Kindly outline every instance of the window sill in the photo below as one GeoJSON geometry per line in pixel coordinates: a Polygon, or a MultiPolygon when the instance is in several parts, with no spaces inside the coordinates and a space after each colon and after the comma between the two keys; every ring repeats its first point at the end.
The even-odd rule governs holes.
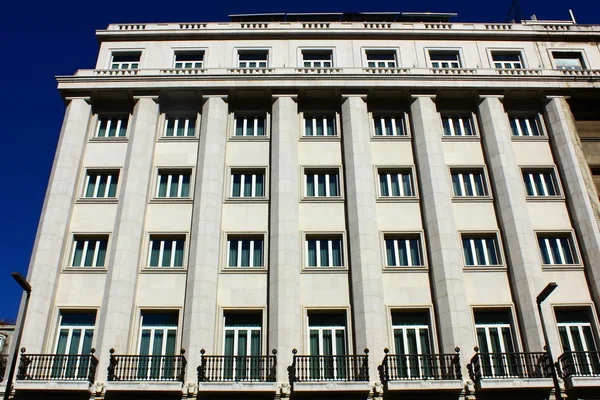
{"type": "Polygon", "coordinates": [[[545,271],[583,271],[585,267],[581,264],[574,264],[554,265],[542,264],[542,270],[545,271]]]}
{"type": "Polygon", "coordinates": [[[545,135],[541,136],[515,136],[511,134],[511,140],[514,141],[519,142],[521,141],[526,142],[530,141],[534,142],[538,141],[543,142],[548,142],[549,140],[548,136],[545,135]]]}
{"type": "Polygon", "coordinates": [[[304,136],[304,135],[300,137],[300,141],[303,142],[321,142],[325,141],[334,142],[340,142],[341,140],[340,135],[326,136],[304,136]]]}
{"type": "Polygon", "coordinates": [[[342,203],[344,202],[344,198],[340,196],[332,197],[318,196],[314,196],[316,197],[303,197],[300,202],[307,203],[342,203]]]}
{"type": "Polygon", "coordinates": [[[268,204],[270,200],[266,197],[244,197],[236,198],[230,197],[225,199],[224,203],[227,204],[268,204]]]}
{"type": "Polygon", "coordinates": [[[384,266],[383,268],[383,272],[386,273],[427,273],[429,270],[428,266],[414,266],[410,267],[400,266],[384,266]]]}
{"type": "Polygon", "coordinates": [[[445,142],[463,141],[470,142],[480,142],[482,138],[478,135],[464,136],[450,136],[442,135],[442,141],[445,142]]]}
{"type": "Polygon", "coordinates": [[[116,198],[80,198],[76,200],[76,204],[117,204],[119,200],[115,197],[116,198]]]}
{"type": "Polygon", "coordinates": [[[107,268],[103,267],[65,267],[62,271],[62,273],[71,274],[106,274],[107,272],[107,268]]]}
{"type": "Polygon", "coordinates": [[[128,141],[128,137],[92,137],[91,139],[90,137],[90,142],[107,143],[127,143],[128,141]]]}
{"type": "Polygon", "coordinates": [[[493,198],[490,196],[465,196],[457,197],[453,196],[452,198],[452,202],[455,203],[489,203],[493,202],[493,198]]]}
{"type": "Polygon", "coordinates": [[[140,272],[140,273],[145,274],[166,274],[170,273],[179,274],[183,274],[187,273],[187,268],[183,267],[144,267],[140,272]]]}
{"type": "Polygon", "coordinates": [[[557,196],[526,196],[526,201],[529,202],[563,202],[565,201],[565,197],[561,195],[557,196]]]}
{"type": "Polygon", "coordinates": [[[395,141],[406,142],[410,142],[412,136],[408,135],[379,135],[381,136],[372,135],[370,140],[377,141],[395,141]]]}
{"type": "Polygon", "coordinates": [[[181,141],[182,142],[194,142],[198,141],[198,136],[162,136],[157,140],[160,142],[168,142],[172,141],[177,142],[181,141]]]}
{"type": "Polygon", "coordinates": [[[387,196],[385,197],[378,197],[376,200],[377,203],[419,203],[419,197],[417,196],[387,196]]]}
{"type": "Polygon", "coordinates": [[[471,272],[475,273],[484,272],[505,272],[507,271],[507,267],[503,265],[477,266],[465,266],[467,265],[463,266],[463,271],[466,272],[471,272]]]}
{"type": "Polygon", "coordinates": [[[221,269],[221,273],[226,274],[265,274],[268,272],[268,268],[266,266],[264,267],[222,267],[221,269]]]}
{"type": "Polygon", "coordinates": [[[345,274],[349,273],[347,267],[305,267],[307,266],[303,267],[301,273],[306,274],[345,274]]]}
{"type": "Polygon", "coordinates": [[[230,136],[229,139],[231,141],[239,141],[243,142],[248,141],[252,142],[256,141],[261,142],[269,142],[270,140],[270,136],[266,135],[262,135],[264,136],[230,136]]]}
{"type": "Polygon", "coordinates": [[[153,198],[150,200],[150,204],[193,204],[193,199],[191,198],[153,198]]]}

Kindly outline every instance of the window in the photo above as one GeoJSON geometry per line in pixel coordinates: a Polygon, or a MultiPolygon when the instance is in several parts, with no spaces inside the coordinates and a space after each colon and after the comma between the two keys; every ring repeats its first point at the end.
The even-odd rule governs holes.
{"type": "Polygon", "coordinates": [[[581,52],[573,51],[574,52],[562,51],[553,51],[552,55],[557,69],[566,70],[580,70],[585,69],[585,65],[582,54],[581,52]]]}
{"type": "Polygon", "coordinates": [[[531,115],[529,116],[509,116],[510,123],[512,135],[520,137],[527,136],[543,136],[543,131],[542,131],[540,122],[537,115],[531,115]]]}
{"type": "Polygon", "coordinates": [[[375,132],[375,136],[406,136],[408,135],[405,124],[404,118],[401,116],[384,116],[374,115],[373,118],[374,128],[375,132]]]}
{"type": "Polygon", "coordinates": [[[342,240],[342,236],[326,237],[312,235],[306,236],[306,245],[307,263],[308,267],[340,267],[344,266],[342,240]]]}
{"type": "Polygon", "coordinates": [[[88,171],[86,176],[84,198],[115,198],[116,196],[119,173],[118,171],[88,171]]]}
{"type": "Polygon", "coordinates": [[[472,120],[470,116],[466,115],[442,115],[443,132],[444,136],[474,136],[477,134],[473,128],[472,120]]]}
{"type": "Polygon", "coordinates": [[[341,197],[339,174],[337,170],[331,170],[327,171],[319,170],[305,170],[305,197],[341,197]]]}
{"type": "Polygon", "coordinates": [[[411,197],[416,196],[412,179],[412,174],[410,170],[379,170],[379,192],[381,197],[411,197]]]}
{"type": "Polygon", "coordinates": [[[240,313],[226,312],[224,318],[224,328],[223,355],[225,356],[223,368],[223,379],[233,381],[258,380],[264,373],[265,366],[262,365],[262,361],[257,357],[262,354],[261,347],[262,314],[258,313],[240,313]]]}
{"type": "Polygon", "coordinates": [[[231,179],[231,189],[230,196],[233,198],[252,198],[265,197],[265,175],[264,170],[258,171],[246,171],[232,170],[231,179]]]}
{"type": "Polygon", "coordinates": [[[456,68],[460,68],[461,64],[459,56],[459,52],[455,50],[443,51],[433,50],[429,52],[431,63],[431,68],[441,68],[445,69],[456,68]]]}
{"type": "Polygon", "coordinates": [[[191,137],[195,136],[196,116],[188,117],[183,117],[167,116],[165,126],[164,137],[191,137]]]}
{"type": "Polygon", "coordinates": [[[175,356],[177,344],[178,311],[141,311],[141,325],[139,343],[139,356],[150,356],[140,358],[137,368],[137,378],[140,380],[171,380],[175,379],[175,359],[157,356],[175,356]]]}
{"type": "Polygon", "coordinates": [[[523,170],[523,178],[526,188],[527,196],[540,197],[545,197],[558,196],[560,195],[555,175],[553,170],[523,170]]]}
{"type": "Polygon", "coordinates": [[[159,170],[158,177],[158,181],[156,193],[156,198],[190,198],[190,185],[191,171],[171,171],[159,170]]]}
{"type": "Polygon", "coordinates": [[[238,53],[238,66],[241,68],[266,68],[268,63],[268,50],[239,50],[238,53]]]}
{"type": "MultiPolygon", "coordinates": [[[[96,317],[96,311],[61,311],[59,319],[59,327],[55,350],[55,354],[68,356],[73,355],[87,355],[91,354],[92,342],[96,317]]],[[[45,366],[51,369],[51,379],[85,379],[89,374],[90,358],[66,357],[58,357],[53,360],[52,365],[45,366]]]]}
{"type": "Polygon", "coordinates": [[[538,241],[543,262],[543,264],[550,265],[561,265],[578,264],[578,261],[574,244],[570,233],[557,234],[551,233],[538,233],[538,241]]]}
{"type": "Polygon", "coordinates": [[[515,353],[515,347],[513,343],[513,339],[511,319],[509,310],[487,310],[485,311],[475,311],[474,315],[481,362],[484,374],[487,377],[517,376],[516,363],[508,361],[507,353],[515,353]]]}
{"type": "Polygon", "coordinates": [[[469,235],[463,234],[462,237],[463,250],[465,259],[466,266],[497,266],[502,264],[496,235],[469,235]]]}
{"type": "Polygon", "coordinates": [[[126,137],[128,122],[128,116],[123,117],[99,117],[96,133],[96,137],[100,138],[119,137],[126,137]]]}
{"type": "Polygon", "coordinates": [[[93,237],[76,235],[74,238],[70,267],[75,268],[101,268],[105,267],[106,253],[108,240],[108,236],[99,236],[93,237]]]}
{"type": "Polygon", "coordinates": [[[266,119],[264,115],[260,116],[239,115],[235,117],[235,132],[234,136],[238,137],[243,136],[266,136],[266,131],[265,127],[266,123],[266,119]]]}
{"type": "Polygon", "coordinates": [[[520,52],[505,52],[493,51],[492,56],[494,67],[498,69],[522,69],[524,65],[522,61],[520,52]]]}
{"type": "Polygon", "coordinates": [[[304,118],[305,123],[304,126],[304,136],[336,136],[337,134],[336,130],[335,115],[324,115],[319,116],[311,115],[305,115],[304,118]]]}
{"type": "Polygon", "coordinates": [[[203,68],[204,51],[198,51],[194,52],[175,52],[174,68],[178,69],[182,69],[203,68]]]}
{"type": "Polygon", "coordinates": [[[258,237],[233,235],[228,235],[227,248],[227,267],[264,267],[264,245],[262,236],[258,237]]]}
{"type": "Polygon", "coordinates": [[[366,52],[367,64],[369,68],[397,68],[396,51],[378,50],[367,50],[366,52]]]}
{"type": "Polygon", "coordinates": [[[419,357],[421,355],[428,355],[432,354],[432,349],[429,329],[429,316],[427,312],[421,311],[392,311],[392,324],[396,359],[391,361],[396,362],[398,376],[402,378],[423,379],[433,376],[432,366],[429,358],[419,357]]]}
{"type": "Polygon", "coordinates": [[[591,320],[592,320],[590,311],[583,309],[564,309],[555,309],[555,315],[563,352],[570,353],[573,358],[573,375],[596,375],[600,374],[600,359],[594,337],[591,320]]]}
{"type": "Polygon", "coordinates": [[[347,355],[346,322],[346,317],[345,313],[331,313],[309,312],[308,317],[309,339],[309,351],[311,356],[315,356],[309,361],[310,377],[313,380],[343,380],[347,372],[346,357],[336,357],[347,355]]]}
{"type": "Polygon", "coordinates": [[[317,50],[303,50],[302,53],[303,63],[303,67],[308,68],[330,68],[333,66],[332,61],[332,52],[329,50],[315,51],[317,50]]]}
{"type": "Polygon", "coordinates": [[[483,170],[461,170],[452,169],[451,174],[454,197],[481,197],[488,196],[487,186],[485,180],[483,170]]]}
{"type": "Polygon", "coordinates": [[[384,238],[386,253],[386,265],[389,267],[419,267],[424,265],[420,236],[418,235],[402,235],[386,234],[384,238]]]}
{"type": "Polygon", "coordinates": [[[133,53],[122,53],[113,53],[111,60],[111,69],[138,69],[139,65],[141,53],[137,52],[133,53]]]}
{"type": "Polygon", "coordinates": [[[151,235],[150,242],[149,267],[152,268],[163,267],[167,268],[172,267],[179,268],[183,267],[185,237],[181,236],[167,236],[151,235]]]}

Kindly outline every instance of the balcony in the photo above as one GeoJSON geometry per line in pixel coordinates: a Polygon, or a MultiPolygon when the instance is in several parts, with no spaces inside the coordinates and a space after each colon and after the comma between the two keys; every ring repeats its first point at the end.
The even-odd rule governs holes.
{"type": "Polygon", "coordinates": [[[199,391],[204,392],[222,392],[226,391],[241,392],[269,392],[274,393],[276,390],[276,357],[277,351],[273,348],[272,355],[256,356],[236,356],[206,355],[205,349],[201,349],[201,364],[197,369],[198,373],[199,391]]]}
{"type": "Polygon", "coordinates": [[[26,354],[26,349],[22,347],[19,364],[17,370],[15,388],[17,390],[74,390],[87,391],[95,380],[98,360],[94,355],[95,350],[91,348],[91,354],[87,355],[59,355],[37,354],[26,354]]]}
{"type": "Polygon", "coordinates": [[[346,392],[366,392],[370,391],[369,380],[368,357],[369,350],[365,348],[365,355],[342,355],[320,356],[297,355],[297,350],[293,349],[293,363],[288,368],[289,380],[293,391],[298,392],[323,391],[346,392]]]}
{"type": "Polygon", "coordinates": [[[8,361],[8,355],[0,355],[0,382],[2,382],[4,381],[4,377],[7,369],[8,361]]]}
{"type": "Polygon", "coordinates": [[[568,390],[576,389],[597,388],[600,386],[600,352],[565,352],[557,359],[560,367],[560,374],[563,379],[568,390]]]}
{"type": "Polygon", "coordinates": [[[403,355],[389,354],[388,348],[384,349],[385,355],[382,364],[378,367],[381,381],[386,392],[405,390],[414,391],[425,391],[429,390],[438,391],[453,391],[460,392],[463,388],[459,351],[457,346],[455,354],[435,354],[403,355]]]}
{"type": "Polygon", "coordinates": [[[182,349],[180,355],[166,356],[134,355],[115,355],[115,350],[111,348],[107,379],[108,381],[107,390],[124,391],[142,390],[155,391],[167,391],[176,390],[181,391],[185,376],[186,360],[184,356],[185,351],[182,349]]]}
{"type": "Polygon", "coordinates": [[[514,390],[519,389],[531,389],[546,390],[550,391],[553,387],[553,382],[551,376],[551,361],[546,352],[532,353],[479,353],[478,347],[474,347],[476,352],[468,366],[471,378],[476,385],[476,390],[484,390],[505,389],[510,388],[514,390]]]}

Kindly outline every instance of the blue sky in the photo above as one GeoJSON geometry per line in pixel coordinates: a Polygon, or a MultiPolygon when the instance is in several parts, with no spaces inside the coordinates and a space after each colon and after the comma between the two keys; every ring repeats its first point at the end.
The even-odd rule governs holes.
{"type": "MultiPolygon", "coordinates": [[[[182,0],[171,2],[151,0],[55,1],[6,1],[1,5],[0,43],[0,84],[5,93],[0,99],[0,131],[2,138],[0,149],[0,270],[0,319],[16,318],[21,289],[10,277],[10,272],[17,271],[26,274],[65,107],[56,87],[54,76],[72,74],[79,68],[94,68],[98,49],[94,33],[96,29],[103,29],[110,23],[139,22],[184,22],[227,21],[227,14],[280,12],[421,11],[458,12],[457,21],[504,22],[512,0],[490,2],[469,0],[457,1],[424,0],[407,3],[373,0],[368,2],[331,0],[327,2],[310,0],[284,4],[270,0],[209,2],[182,0]]],[[[556,0],[522,0],[520,5],[527,18],[535,13],[539,19],[569,19],[568,9],[572,8],[579,24],[600,23],[600,2],[592,0],[572,0],[568,2],[556,0]]]]}

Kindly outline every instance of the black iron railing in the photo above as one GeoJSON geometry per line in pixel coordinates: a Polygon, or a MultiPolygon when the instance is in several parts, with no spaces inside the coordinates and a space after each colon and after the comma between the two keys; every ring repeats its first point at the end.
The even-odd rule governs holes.
{"type": "Polygon", "coordinates": [[[258,356],[229,356],[205,355],[205,350],[201,349],[201,364],[197,369],[199,382],[233,382],[237,381],[258,382],[276,382],[276,357],[277,351],[273,348],[272,355],[258,356]]]}
{"type": "Polygon", "coordinates": [[[564,352],[558,359],[561,374],[564,379],[568,379],[572,376],[600,376],[600,352],[596,351],[591,352],[564,352]]]}
{"type": "Polygon", "coordinates": [[[481,379],[490,378],[508,379],[513,378],[552,378],[551,366],[551,362],[546,352],[526,353],[479,353],[479,348],[475,347],[476,354],[471,360],[469,367],[471,378],[475,382],[481,379]]]}
{"type": "Polygon", "coordinates": [[[368,358],[369,349],[365,349],[365,355],[345,355],[315,356],[297,355],[297,350],[293,349],[293,363],[288,368],[290,382],[293,387],[293,382],[322,381],[369,381],[368,358]]]}
{"type": "Polygon", "coordinates": [[[378,367],[382,384],[386,385],[388,381],[409,380],[461,380],[462,378],[459,353],[460,349],[456,346],[454,354],[433,354],[405,355],[389,354],[389,349],[384,349],[385,355],[381,365],[378,367]]]}
{"type": "Polygon", "coordinates": [[[7,369],[8,359],[8,355],[0,355],[0,382],[2,382],[4,381],[4,377],[7,369]]]}
{"type": "Polygon", "coordinates": [[[134,355],[114,355],[115,349],[110,349],[110,358],[107,377],[108,381],[175,381],[184,382],[186,362],[184,355],[185,351],[181,349],[181,355],[173,356],[156,356],[134,355]]]}
{"type": "Polygon", "coordinates": [[[76,381],[86,381],[93,383],[95,380],[96,371],[98,360],[94,355],[95,350],[91,348],[91,354],[87,355],[58,355],[36,354],[25,354],[26,349],[22,347],[16,378],[18,380],[53,380],[76,381]]]}

